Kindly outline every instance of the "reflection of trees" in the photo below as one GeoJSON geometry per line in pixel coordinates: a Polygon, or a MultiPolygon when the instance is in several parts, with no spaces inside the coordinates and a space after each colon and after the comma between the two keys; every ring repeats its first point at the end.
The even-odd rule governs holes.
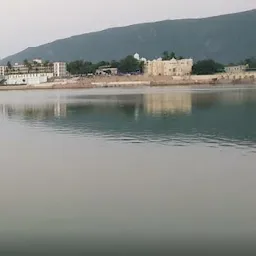
{"type": "Polygon", "coordinates": [[[71,104],[73,105],[68,105],[68,114],[72,115],[72,113],[80,114],[84,114],[91,113],[95,111],[95,109],[94,105],[90,104],[83,105],[75,104],[71,104]]]}
{"type": "Polygon", "coordinates": [[[208,109],[212,107],[216,102],[221,102],[227,104],[238,104],[242,103],[244,104],[248,104],[252,103],[256,101],[256,94],[249,90],[237,90],[233,91],[229,91],[223,92],[216,93],[218,92],[200,93],[193,93],[192,96],[192,101],[193,107],[200,109],[208,109]]]}
{"type": "Polygon", "coordinates": [[[227,101],[225,97],[230,97],[230,99],[253,98],[253,96],[248,96],[249,91],[241,97],[224,95],[226,92],[216,93],[211,93],[207,92],[191,94],[186,92],[174,92],[170,95],[166,94],[143,95],[143,101],[139,98],[133,96],[125,98],[119,97],[115,100],[113,96],[109,101],[86,100],[82,99],[75,102],[66,104],[24,105],[0,105],[0,111],[6,115],[23,120],[29,123],[35,120],[52,127],[58,129],[63,127],[72,133],[77,132],[81,133],[96,132],[113,136],[134,136],[143,139],[154,138],[176,138],[177,133],[186,136],[194,136],[197,138],[199,134],[203,137],[235,143],[234,141],[249,141],[253,143],[256,141],[255,131],[256,129],[256,121],[254,118],[256,105],[256,101],[249,100],[242,104],[238,104],[239,100],[227,101]],[[208,111],[196,111],[198,107],[208,111]],[[155,114],[160,114],[161,118],[154,118],[155,114]],[[55,118],[60,114],[66,118],[55,118]],[[253,106],[246,107],[248,102],[253,106]],[[191,104],[195,109],[191,110],[191,104]]]}
{"type": "Polygon", "coordinates": [[[238,90],[236,91],[229,92],[227,93],[223,93],[219,96],[222,102],[223,101],[229,103],[246,103],[255,102],[256,98],[256,94],[249,90],[238,90]]]}
{"type": "Polygon", "coordinates": [[[218,99],[218,94],[216,93],[193,93],[192,96],[192,103],[193,107],[200,109],[208,109],[212,107],[216,102],[218,99]]]}
{"type": "Polygon", "coordinates": [[[136,104],[134,103],[126,103],[120,104],[122,103],[102,104],[94,103],[90,103],[88,104],[81,105],[77,104],[69,104],[68,107],[68,114],[70,114],[74,113],[78,115],[95,114],[101,114],[106,116],[115,114],[113,115],[121,114],[129,117],[133,117],[136,108],[136,104]]]}
{"type": "Polygon", "coordinates": [[[116,115],[120,116],[120,114],[129,117],[133,118],[137,109],[142,107],[143,101],[143,96],[138,94],[129,95],[87,95],[77,96],[73,99],[78,100],[78,103],[68,103],[68,113],[70,114],[74,112],[81,115],[92,114],[101,114],[105,116],[110,115],[116,115]]]}
{"type": "Polygon", "coordinates": [[[127,105],[122,105],[118,107],[118,110],[123,113],[127,116],[133,117],[135,112],[136,106],[135,104],[125,104],[127,105]]]}
{"type": "Polygon", "coordinates": [[[23,114],[25,118],[36,119],[45,119],[49,118],[54,117],[54,108],[39,109],[31,108],[25,108],[23,112],[23,114]]]}
{"type": "Polygon", "coordinates": [[[87,99],[87,103],[82,104],[80,103],[75,105],[73,104],[69,105],[68,110],[72,112],[74,111],[77,113],[99,113],[103,114],[105,113],[112,114],[119,113],[124,114],[129,117],[134,117],[136,111],[143,108],[147,113],[156,114],[160,114],[164,116],[168,116],[169,114],[190,113],[191,111],[191,92],[173,92],[175,93],[162,94],[164,93],[156,94],[134,95],[114,95],[96,96],[94,99],[90,97],[84,98],[85,103],[87,99]]]}

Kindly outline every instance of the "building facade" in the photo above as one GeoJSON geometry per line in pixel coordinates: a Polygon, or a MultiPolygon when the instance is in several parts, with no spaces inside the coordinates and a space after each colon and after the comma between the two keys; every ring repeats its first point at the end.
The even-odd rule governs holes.
{"type": "Polygon", "coordinates": [[[7,66],[0,66],[0,75],[15,75],[20,74],[39,73],[53,73],[54,71],[54,64],[49,62],[41,63],[43,62],[38,59],[33,60],[24,64],[20,64],[16,63],[13,65],[9,67],[7,66]]]}
{"type": "Polygon", "coordinates": [[[30,73],[26,74],[15,74],[5,75],[5,84],[8,85],[35,85],[43,83],[45,83],[49,80],[48,79],[53,77],[53,73],[30,73]]]}
{"type": "Polygon", "coordinates": [[[64,62],[54,62],[53,65],[54,69],[53,72],[55,77],[65,77],[67,74],[67,64],[64,62]]]}
{"type": "Polygon", "coordinates": [[[0,66],[0,76],[4,76],[5,74],[6,67],[4,66],[0,66]]]}
{"type": "Polygon", "coordinates": [[[247,70],[248,66],[249,65],[240,65],[236,66],[229,66],[225,67],[225,72],[228,73],[238,73],[245,72],[247,70]]]}
{"type": "Polygon", "coordinates": [[[161,59],[150,61],[145,62],[144,68],[144,72],[146,75],[153,76],[183,76],[190,75],[192,71],[193,64],[193,60],[191,59],[187,59],[177,60],[173,58],[173,59],[164,61],[161,59]]]}
{"type": "Polygon", "coordinates": [[[66,63],[62,62],[53,62],[55,63],[48,62],[44,62],[40,59],[34,59],[33,61],[22,64],[15,63],[13,66],[0,66],[0,77],[3,77],[4,83],[8,85],[14,84],[15,85],[21,85],[38,84],[47,82],[49,78],[56,77],[62,77],[67,75],[66,63]]]}

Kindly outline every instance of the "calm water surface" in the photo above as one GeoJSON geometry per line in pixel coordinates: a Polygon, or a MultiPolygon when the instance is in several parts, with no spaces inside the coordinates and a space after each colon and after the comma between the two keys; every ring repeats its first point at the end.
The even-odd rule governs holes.
{"type": "Polygon", "coordinates": [[[227,255],[228,251],[234,255],[247,255],[256,249],[256,205],[255,201],[256,189],[256,89],[245,89],[200,90],[178,89],[146,89],[130,90],[110,89],[63,91],[0,92],[0,175],[0,255],[164,255],[178,255],[178,252],[190,255],[222,255],[227,255]]]}

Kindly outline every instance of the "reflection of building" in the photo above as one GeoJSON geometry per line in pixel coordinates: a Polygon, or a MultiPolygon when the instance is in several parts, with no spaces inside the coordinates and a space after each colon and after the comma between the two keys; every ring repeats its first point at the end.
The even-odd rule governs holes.
{"type": "Polygon", "coordinates": [[[54,116],[57,117],[66,117],[67,111],[67,105],[65,104],[60,104],[58,101],[55,105],[54,103],[54,116]]]}
{"type": "Polygon", "coordinates": [[[34,104],[18,105],[4,104],[0,105],[0,112],[3,116],[7,116],[20,115],[27,118],[31,118],[35,119],[40,120],[51,117],[65,117],[66,115],[66,108],[67,108],[66,104],[62,104],[58,102],[54,104],[42,104],[44,105],[39,104],[33,105],[34,104]]]}
{"type": "Polygon", "coordinates": [[[191,74],[192,69],[193,65],[193,60],[191,59],[187,59],[177,60],[173,58],[174,59],[164,61],[161,59],[151,61],[147,61],[145,64],[144,71],[145,74],[151,76],[183,76],[191,74]]]}
{"type": "Polygon", "coordinates": [[[148,94],[144,95],[144,106],[145,110],[149,113],[155,114],[168,113],[190,113],[192,108],[192,97],[190,92],[172,92],[174,93],[164,94],[148,94]]]}
{"type": "Polygon", "coordinates": [[[248,67],[248,65],[239,65],[237,66],[229,66],[225,67],[225,72],[228,73],[236,73],[245,72],[248,67]]]}
{"type": "MultiPolygon", "coordinates": [[[[12,101],[14,104],[0,105],[0,111],[9,119],[23,120],[27,125],[34,121],[44,126],[59,130],[64,129],[71,134],[77,133],[86,135],[93,134],[93,136],[117,138],[133,138],[137,141],[155,141],[160,139],[164,141],[176,139],[179,132],[179,138],[195,138],[195,141],[207,138],[213,138],[221,143],[225,142],[229,142],[235,145],[244,145],[253,146],[255,151],[256,131],[255,107],[256,109],[255,93],[255,89],[249,90],[238,90],[230,97],[231,90],[223,91],[202,91],[198,92],[180,91],[162,91],[166,94],[134,94],[128,93],[124,95],[90,95],[78,93],[70,97],[57,99],[49,104],[39,105],[36,98],[22,99],[23,95],[15,105],[16,100],[12,101]],[[27,106],[22,106],[23,102],[27,102],[32,99],[27,106]],[[241,97],[245,100],[244,104],[240,104],[241,97]],[[60,115],[65,116],[65,118],[53,118],[60,115]],[[38,103],[33,105],[34,101],[38,103]],[[60,102],[66,102],[64,105],[60,102]],[[227,99],[231,99],[227,103],[227,99]]],[[[4,99],[9,103],[12,99],[4,99]]]]}

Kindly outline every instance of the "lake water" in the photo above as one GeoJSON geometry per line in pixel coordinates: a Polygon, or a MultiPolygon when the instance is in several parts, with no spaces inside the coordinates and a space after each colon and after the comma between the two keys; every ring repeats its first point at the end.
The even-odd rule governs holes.
{"type": "Polygon", "coordinates": [[[192,90],[188,89],[152,89],[100,89],[84,90],[1,92],[0,97],[0,245],[0,255],[182,255],[250,255],[256,255],[256,202],[256,89],[249,88],[241,89],[192,90]]]}

